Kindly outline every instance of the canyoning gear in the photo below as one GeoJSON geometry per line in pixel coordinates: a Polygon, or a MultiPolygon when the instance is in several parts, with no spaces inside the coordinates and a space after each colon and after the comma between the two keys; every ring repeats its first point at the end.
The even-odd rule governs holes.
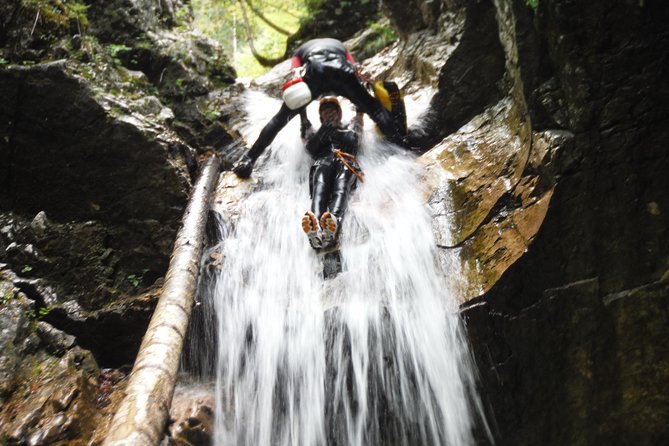
{"type": "Polygon", "coordinates": [[[309,88],[302,78],[296,78],[284,83],[282,90],[283,90],[282,95],[284,102],[291,110],[296,110],[305,106],[311,102],[312,98],[311,90],[309,88]]]}
{"type": "Polygon", "coordinates": [[[390,114],[393,121],[396,127],[404,139],[407,134],[406,112],[403,95],[395,82],[389,81],[377,81],[372,84],[374,94],[377,99],[390,114]]]}
{"type": "Polygon", "coordinates": [[[349,193],[356,181],[356,176],[338,159],[331,153],[330,155],[317,159],[314,163],[310,171],[310,192],[312,199],[312,209],[315,214],[320,217],[328,210],[338,216],[343,217],[346,207],[349,193]]]}
{"type": "Polygon", "coordinates": [[[337,237],[337,230],[346,210],[348,195],[358,179],[362,179],[362,173],[357,164],[356,159],[363,122],[362,115],[358,112],[347,128],[342,128],[339,101],[335,98],[324,98],[319,106],[322,124],[318,131],[314,133],[305,113],[301,114],[301,127],[305,130],[302,136],[308,136],[305,147],[315,160],[309,174],[310,195],[312,199],[311,210],[320,222],[321,238],[325,246],[334,243],[337,237]]]}
{"type": "Polygon", "coordinates": [[[250,177],[253,170],[255,160],[251,158],[247,153],[233,166],[233,172],[240,178],[246,179],[250,177]]]}
{"type": "MultiPolygon", "coordinates": [[[[303,68],[303,81],[309,88],[312,98],[317,98],[327,94],[331,94],[345,97],[355,105],[358,110],[369,115],[388,139],[397,144],[402,144],[403,133],[396,126],[390,112],[376,99],[370,94],[356,74],[355,61],[339,40],[327,38],[310,40],[301,45],[295,52],[291,64],[292,68],[303,68]]],[[[284,101],[276,115],[265,125],[249,152],[249,156],[253,159],[257,159],[274,139],[278,133],[302,108],[293,109],[284,101]]],[[[291,106],[296,106],[300,101],[293,103],[291,99],[291,106]]]]}
{"type": "Polygon", "coordinates": [[[329,245],[336,239],[338,227],[338,222],[336,216],[331,213],[326,211],[320,218],[320,225],[322,232],[322,239],[325,247],[329,245]]]}
{"type": "Polygon", "coordinates": [[[319,249],[323,247],[323,242],[319,233],[319,227],[317,219],[313,212],[309,211],[303,216],[301,224],[303,230],[307,236],[310,244],[312,248],[319,249]]]}
{"type": "Polygon", "coordinates": [[[336,149],[333,152],[334,154],[346,168],[354,174],[360,182],[364,182],[364,175],[357,163],[356,157],[350,154],[340,150],[336,149]]]}
{"type": "Polygon", "coordinates": [[[339,125],[335,126],[327,122],[322,125],[314,134],[309,135],[306,147],[310,155],[315,159],[325,156],[330,155],[334,149],[342,150],[353,155],[357,154],[357,149],[359,142],[359,137],[355,130],[341,128],[339,125]]]}

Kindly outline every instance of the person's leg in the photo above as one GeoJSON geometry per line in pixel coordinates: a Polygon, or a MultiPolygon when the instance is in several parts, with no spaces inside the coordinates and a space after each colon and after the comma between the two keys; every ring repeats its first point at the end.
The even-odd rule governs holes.
{"type": "Polygon", "coordinates": [[[330,203],[328,207],[330,212],[336,216],[340,221],[343,216],[347,207],[349,194],[352,187],[355,182],[356,178],[352,172],[346,168],[341,168],[341,169],[337,176],[335,177],[334,186],[331,194],[330,203]]]}
{"type": "Polygon", "coordinates": [[[329,244],[333,242],[337,239],[339,230],[347,206],[349,193],[356,179],[352,172],[341,166],[337,175],[334,180],[329,206],[328,207],[329,211],[325,212],[320,219],[320,225],[323,232],[322,238],[324,243],[329,244]]]}
{"type": "Polygon", "coordinates": [[[309,177],[310,193],[312,200],[311,210],[305,213],[301,222],[302,228],[309,240],[310,245],[315,249],[322,248],[323,244],[319,230],[319,219],[325,209],[330,192],[327,187],[332,181],[331,177],[333,176],[332,167],[332,162],[326,159],[320,159],[315,162],[311,168],[309,177]]]}
{"type": "Polygon", "coordinates": [[[327,204],[329,200],[335,173],[334,170],[334,162],[330,159],[318,159],[311,170],[310,178],[312,203],[311,210],[315,215],[319,219],[327,209],[327,204]]]}

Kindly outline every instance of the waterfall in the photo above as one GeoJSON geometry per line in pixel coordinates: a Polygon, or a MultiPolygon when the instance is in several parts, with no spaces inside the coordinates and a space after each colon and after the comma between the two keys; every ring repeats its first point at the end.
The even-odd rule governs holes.
{"type": "MultiPolygon", "coordinates": [[[[366,132],[358,159],[366,177],[352,194],[341,232],[342,273],[330,280],[323,280],[321,260],[310,247],[300,225],[301,216],[309,209],[308,173],[311,161],[300,140],[297,118],[281,132],[252,175],[260,179],[255,191],[241,203],[234,230],[226,233],[221,245],[223,260],[211,286],[218,320],[216,445],[465,445],[474,443],[472,429],[480,408],[474,389],[474,377],[454,294],[460,274],[455,268],[444,272],[437,258],[430,213],[420,185],[422,170],[414,157],[377,139],[371,130],[366,132]]],[[[248,131],[256,131],[279,105],[260,94],[249,94],[247,108],[254,121],[248,131]]]]}

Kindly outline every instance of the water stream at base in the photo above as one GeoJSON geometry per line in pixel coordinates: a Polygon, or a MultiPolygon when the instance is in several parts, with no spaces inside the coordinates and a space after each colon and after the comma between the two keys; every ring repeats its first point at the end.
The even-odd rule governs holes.
{"type": "MultiPolygon", "coordinates": [[[[320,260],[309,246],[299,221],[309,206],[307,177],[311,160],[300,143],[297,119],[281,132],[253,175],[263,180],[261,186],[243,202],[234,230],[221,243],[224,260],[211,288],[218,320],[216,445],[465,445],[473,443],[472,428],[480,409],[474,389],[474,377],[454,294],[459,274],[455,266],[444,272],[437,258],[430,213],[420,189],[421,168],[412,156],[377,140],[368,130],[358,157],[366,179],[353,191],[341,235],[342,273],[332,280],[323,281],[320,260]]],[[[267,111],[278,108],[275,102],[261,95],[249,95],[249,116],[258,117],[257,124],[266,122],[267,111]]]]}

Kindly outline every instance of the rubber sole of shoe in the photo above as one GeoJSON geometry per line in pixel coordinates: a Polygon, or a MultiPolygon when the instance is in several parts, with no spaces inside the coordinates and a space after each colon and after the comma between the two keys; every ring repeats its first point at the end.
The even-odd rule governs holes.
{"type": "Polygon", "coordinates": [[[323,232],[323,241],[327,243],[332,242],[335,238],[337,230],[337,222],[333,215],[329,212],[325,212],[322,216],[320,221],[320,225],[323,232]]]}
{"type": "Polygon", "coordinates": [[[307,212],[302,219],[301,225],[303,230],[307,236],[312,247],[318,249],[322,247],[322,243],[321,239],[318,234],[318,222],[315,216],[312,212],[307,212]]]}

